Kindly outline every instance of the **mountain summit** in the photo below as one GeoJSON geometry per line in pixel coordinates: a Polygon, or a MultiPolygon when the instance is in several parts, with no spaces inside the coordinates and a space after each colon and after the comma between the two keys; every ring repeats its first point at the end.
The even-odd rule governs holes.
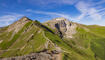
{"type": "Polygon", "coordinates": [[[56,18],[43,23],[40,23],[38,20],[34,21],[26,17],[24,17],[10,25],[9,26],[0,28],[0,60],[14,60],[12,59],[19,60],[54,60],[105,60],[105,28],[104,26],[90,25],[85,25],[72,22],[64,18],[56,18]]]}
{"type": "Polygon", "coordinates": [[[8,32],[15,30],[13,31],[18,32],[22,27],[23,29],[23,26],[27,23],[31,21],[30,19],[25,16],[21,18],[21,19],[10,25],[9,24],[8,32]]]}
{"type": "Polygon", "coordinates": [[[68,38],[72,38],[72,35],[76,33],[76,29],[77,25],[72,22],[71,22],[65,18],[56,18],[54,19],[49,21],[45,23],[45,25],[52,28],[58,32],[56,33],[60,33],[60,36],[63,37],[68,38]]]}

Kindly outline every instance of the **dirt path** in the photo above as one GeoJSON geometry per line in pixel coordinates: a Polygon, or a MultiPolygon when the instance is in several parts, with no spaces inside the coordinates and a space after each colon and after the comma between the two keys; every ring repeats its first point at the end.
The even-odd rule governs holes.
{"type": "MultiPolygon", "coordinates": [[[[53,46],[54,45],[55,47],[55,45],[47,36],[46,38],[45,34],[43,30],[43,35],[48,42],[47,41],[47,45],[48,47],[48,43],[51,42],[53,46]]],[[[54,55],[58,58],[55,60],[62,60],[62,53],[58,53],[60,54],[56,54],[54,55]]]]}
{"type": "Polygon", "coordinates": [[[62,60],[62,54],[60,52],[57,56],[57,59],[55,60],[62,60]]]}
{"type": "Polygon", "coordinates": [[[47,47],[45,48],[48,48],[48,44],[51,43],[54,47],[55,45],[49,38],[45,36],[45,32],[43,30],[43,34],[42,32],[44,38],[48,41],[47,42],[45,46],[47,47]]]}

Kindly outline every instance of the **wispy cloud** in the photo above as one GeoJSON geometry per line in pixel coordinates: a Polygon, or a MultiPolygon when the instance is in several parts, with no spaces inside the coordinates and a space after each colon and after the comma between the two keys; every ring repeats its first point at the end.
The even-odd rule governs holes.
{"type": "MultiPolygon", "coordinates": [[[[48,6],[52,6],[49,4],[53,4],[51,5],[56,4],[58,4],[56,6],[65,4],[66,5],[71,5],[75,7],[81,14],[77,16],[73,17],[70,16],[72,15],[70,15],[66,13],[66,14],[56,12],[52,12],[40,11],[42,10],[38,11],[34,11],[29,9],[30,10],[26,10],[28,11],[39,14],[43,14],[51,16],[55,16],[64,17],[70,20],[72,20],[78,22],[82,20],[91,20],[98,21],[103,20],[103,16],[105,15],[105,10],[104,12],[105,8],[101,6],[103,5],[101,4],[105,3],[105,0],[96,1],[92,0],[86,0],[88,1],[84,0],[46,0],[48,1],[44,0],[42,1],[43,0],[39,0],[36,2],[40,1],[39,3],[41,7],[43,5],[48,6]]],[[[72,12],[71,10],[70,12],[72,12]]]]}
{"type": "Polygon", "coordinates": [[[24,15],[20,14],[13,13],[11,14],[0,16],[0,27],[5,26],[6,26],[17,20],[17,18],[22,17],[24,15]]]}
{"type": "Polygon", "coordinates": [[[71,15],[59,13],[55,12],[51,12],[41,11],[36,11],[29,9],[25,10],[28,12],[30,12],[40,14],[49,15],[50,16],[54,16],[63,17],[71,20],[72,18],[69,16],[71,15]]]}
{"type": "MultiPolygon", "coordinates": [[[[98,2],[93,2],[93,0],[86,0],[88,1],[82,0],[42,0],[44,1],[40,0],[36,0],[38,1],[34,0],[29,1],[33,3],[36,2],[36,3],[39,2],[38,4],[40,4],[40,6],[44,5],[48,6],[52,6],[48,4],[52,4],[53,6],[53,3],[59,5],[65,4],[68,5],[72,5],[76,7],[78,11],[80,11],[81,14],[75,18],[71,18],[71,19],[76,20],[80,20],[86,17],[91,18],[93,20],[102,20],[102,15],[100,14],[102,10],[103,12],[105,9],[105,8],[98,9],[96,8],[100,6],[98,5],[104,3],[105,3],[105,1],[103,0],[102,0],[98,2]],[[97,7],[96,6],[94,6],[97,5],[97,7]],[[97,18],[96,19],[96,17],[97,17],[97,18]],[[94,5],[93,5],[93,4],[94,4],[94,5]]],[[[70,19],[70,15],[68,14],[64,14],[55,12],[51,12],[39,11],[34,12],[36,11],[33,12],[36,13],[37,13],[49,15],[55,15],[68,18],[69,19],[70,19]]]]}
{"type": "Polygon", "coordinates": [[[99,2],[95,3],[95,5],[99,5],[105,3],[105,0],[99,0],[99,2]]]}
{"type": "Polygon", "coordinates": [[[93,19],[94,20],[102,20],[102,14],[101,16],[100,11],[104,10],[105,9],[101,9],[97,10],[94,6],[93,8],[92,5],[87,3],[83,1],[78,2],[75,6],[81,13],[79,20],[80,19],[81,19],[85,17],[88,17],[93,19]],[[81,18],[81,16],[82,16],[82,17],[81,18]]]}
{"type": "Polygon", "coordinates": [[[50,6],[51,7],[57,5],[57,6],[60,5],[64,4],[62,5],[67,4],[72,5],[76,3],[77,2],[79,1],[77,0],[27,0],[29,3],[35,5],[33,4],[40,6],[48,6],[46,7],[50,6]]]}

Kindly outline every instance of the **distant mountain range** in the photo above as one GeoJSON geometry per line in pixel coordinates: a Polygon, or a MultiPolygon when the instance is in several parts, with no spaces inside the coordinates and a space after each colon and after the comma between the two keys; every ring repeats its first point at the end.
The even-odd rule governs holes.
{"type": "Polygon", "coordinates": [[[0,29],[0,60],[35,60],[105,60],[105,28],[104,26],[92,25],[85,25],[73,22],[68,20],[64,18],[56,18],[43,23],[40,23],[38,20],[34,21],[26,17],[24,17],[14,23],[8,26],[1,28],[0,29]]]}

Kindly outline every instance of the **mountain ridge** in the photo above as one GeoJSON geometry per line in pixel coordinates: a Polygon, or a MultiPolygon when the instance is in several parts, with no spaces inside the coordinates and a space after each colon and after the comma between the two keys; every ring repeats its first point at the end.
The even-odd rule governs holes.
{"type": "MultiPolygon", "coordinates": [[[[60,59],[65,60],[70,60],[68,59],[77,60],[104,60],[105,53],[104,52],[105,48],[104,50],[105,44],[104,46],[105,41],[104,40],[105,38],[104,33],[105,27],[101,26],[91,25],[93,26],[84,25],[72,22],[64,18],[57,18],[51,20],[43,23],[40,23],[38,20],[34,21],[26,17],[23,17],[18,21],[6,27],[2,28],[0,28],[0,33],[1,31],[0,38],[0,56],[1,58],[10,57],[21,56],[26,55],[31,53],[35,53],[35,55],[38,51],[40,55],[41,51],[45,50],[49,51],[47,52],[49,53],[53,51],[54,52],[58,52],[57,55],[58,56],[63,57],[60,59]],[[55,20],[57,19],[57,21],[55,20]]],[[[55,60],[60,58],[54,57],[56,58],[55,60]]],[[[36,60],[39,58],[37,57],[36,57],[36,60]]],[[[55,53],[54,56],[56,55],[55,53]]],[[[45,53],[44,51],[43,53],[45,53]]],[[[23,58],[25,58],[24,56],[23,58]]],[[[16,59],[18,59],[17,57],[16,59]]]]}

